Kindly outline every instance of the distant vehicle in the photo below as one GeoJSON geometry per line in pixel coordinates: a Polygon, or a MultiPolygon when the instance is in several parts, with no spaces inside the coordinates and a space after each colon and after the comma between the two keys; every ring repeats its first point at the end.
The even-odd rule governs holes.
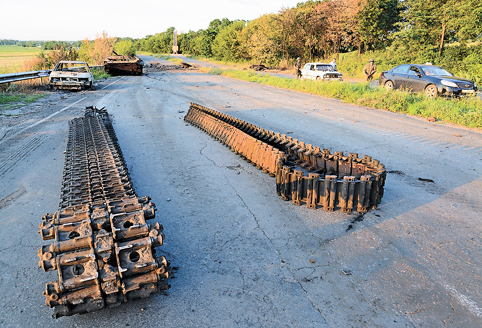
{"type": "Polygon", "coordinates": [[[332,65],[324,63],[308,63],[302,68],[301,72],[302,76],[300,77],[303,79],[315,80],[319,80],[332,81],[332,80],[343,81],[343,74],[337,71],[332,65]]]}
{"type": "Polygon", "coordinates": [[[423,92],[429,97],[435,97],[440,95],[449,96],[457,96],[471,94],[475,94],[477,90],[477,86],[475,82],[464,78],[457,77],[443,68],[427,64],[423,65],[419,64],[403,64],[382,72],[378,81],[380,86],[384,86],[387,90],[396,89],[402,89],[417,92],[423,92]]]}
{"type": "Polygon", "coordinates": [[[49,83],[51,89],[63,89],[80,90],[85,89],[92,88],[93,84],[94,78],[89,66],[86,62],[76,61],[61,61],[57,63],[54,69],[51,73],[49,77],[49,83]]]}

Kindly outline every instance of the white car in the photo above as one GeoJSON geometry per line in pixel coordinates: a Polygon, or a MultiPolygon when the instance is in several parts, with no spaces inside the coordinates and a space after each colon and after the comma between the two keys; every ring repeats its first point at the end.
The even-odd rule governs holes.
{"type": "Polygon", "coordinates": [[[308,63],[302,68],[301,72],[302,76],[301,77],[302,79],[315,80],[320,80],[331,81],[335,80],[339,81],[343,81],[343,74],[337,71],[331,64],[321,63],[308,63]]]}
{"type": "Polygon", "coordinates": [[[49,80],[50,88],[57,89],[70,89],[79,90],[91,88],[93,85],[94,78],[89,66],[86,62],[76,61],[61,61],[57,63],[54,69],[49,76],[49,80]]]}

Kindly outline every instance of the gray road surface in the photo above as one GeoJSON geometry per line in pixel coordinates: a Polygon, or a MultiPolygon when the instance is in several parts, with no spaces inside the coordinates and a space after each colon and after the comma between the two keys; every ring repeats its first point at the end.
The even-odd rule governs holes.
{"type": "Polygon", "coordinates": [[[403,115],[346,104],[339,101],[195,72],[179,70],[150,73],[144,76],[112,78],[98,84],[94,90],[80,93],[66,92],[54,94],[18,111],[20,115],[0,117],[0,289],[0,327],[230,327],[482,327],[482,242],[480,221],[482,209],[482,132],[436,123],[403,115]],[[87,105],[105,106],[114,117],[114,126],[137,193],[151,196],[158,208],[156,220],[165,226],[166,243],[158,249],[179,269],[167,293],[100,312],[52,320],[52,310],[45,306],[42,292],[46,282],[57,279],[54,273],[44,273],[37,266],[37,249],[45,244],[36,230],[42,216],[57,209],[59,199],[69,119],[79,116],[87,105]],[[306,142],[326,148],[370,155],[386,165],[388,172],[385,194],[380,207],[362,216],[312,210],[283,201],[275,194],[275,181],[235,155],[227,148],[182,120],[191,101],[219,110],[262,127],[294,136],[306,142]]]}

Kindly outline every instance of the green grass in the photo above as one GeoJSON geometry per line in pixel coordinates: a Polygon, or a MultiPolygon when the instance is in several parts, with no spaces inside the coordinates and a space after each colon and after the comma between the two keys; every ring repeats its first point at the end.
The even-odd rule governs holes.
{"type": "Polygon", "coordinates": [[[24,47],[12,45],[0,45],[0,74],[3,74],[21,71],[22,64],[27,60],[32,58],[43,50],[40,48],[24,47]]]}
{"type": "Polygon", "coordinates": [[[92,72],[94,77],[94,81],[98,81],[97,80],[110,77],[110,75],[102,69],[93,69],[92,72]]]}
{"type": "Polygon", "coordinates": [[[148,55],[152,57],[157,58],[163,59],[174,63],[176,64],[180,64],[183,60],[179,58],[173,57],[169,55],[165,54],[153,54],[151,53],[147,54],[146,52],[146,55],[148,55]]]}
{"type": "Polygon", "coordinates": [[[222,70],[218,68],[201,70],[211,74],[219,75],[265,85],[327,97],[339,99],[349,103],[423,117],[433,117],[437,119],[469,127],[482,128],[482,102],[474,98],[451,99],[437,98],[427,98],[424,94],[401,91],[387,91],[382,88],[373,88],[367,83],[354,83],[332,82],[309,81],[281,78],[267,74],[258,74],[251,71],[229,70],[222,70]]]}
{"type": "Polygon", "coordinates": [[[28,104],[36,101],[40,98],[44,97],[47,94],[34,93],[36,94],[17,93],[13,93],[7,92],[9,93],[0,93],[0,115],[5,115],[9,116],[8,110],[28,104]]]}

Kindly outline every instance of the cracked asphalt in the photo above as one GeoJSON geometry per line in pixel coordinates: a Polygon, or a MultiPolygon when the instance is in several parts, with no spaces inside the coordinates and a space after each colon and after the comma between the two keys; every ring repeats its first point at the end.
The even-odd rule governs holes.
{"type": "Polygon", "coordinates": [[[54,93],[20,110],[17,116],[0,117],[0,210],[0,326],[5,327],[126,327],[482,327],[482,244],[480,220],[482,209],[482,131],[435,123],[413,117],[346,104],[338,101],[186,70],[150,71],[147,75],[111,78],[101,82],[91,91],[54,93]],[[137,194],[150,196],[157,206],[156,220],[164,225],[165,244],[157,249],[176,267],[169,291],[115,308],[80,316],[51,319],[52,310],[45,306],[42,292],[46,282],[57,279],[54,272],[44,273],[38,267],[37,249],[46,244],[36,231],[42,216],[58,208],[69,119],[80,116],[84,107],[91,105],[105,107],[113,117],[114,127],[137,194]],[[284,133],[321,147],[372,156],[386,165],[388,173],[384,198],[379,208],[363,215],[313,210],[282,201],[276,194],[274,180],[237,156],[229,149],[183,120],[192,101],[277,132],[284,133]]]}

